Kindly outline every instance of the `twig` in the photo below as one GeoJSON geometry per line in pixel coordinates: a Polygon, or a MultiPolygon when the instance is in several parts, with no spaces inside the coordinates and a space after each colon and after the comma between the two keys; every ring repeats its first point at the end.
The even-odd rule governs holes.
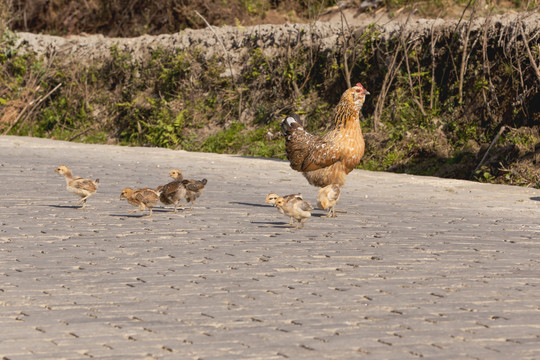
{"type": "Polygon", "coordinates": [[[433,110],[434,102],[434,98],[435,80],[436,82],[435,75],[436,66],[435,53],[435,46],[434,31],[434,27],[435,21],[433,21],[431,27],[431,47],[432,67],[430,97],[430,109],[433,110]]]}
{"type": "MultiPolygon", "coordinates": [[[[374,130],[376,130],[381,117],[384,104],[387,94],[395,76],[397,71],[401,65],[404,59],[402,58],[397,66],[396,65],[397,58],[400,52],[399,49],[396,49],[388,70],[385,76],[381,90],[381,92],[378,97],[374,112],[372,125],[374,130]]],[[[405,28],[408,23],[410,19],[411,14],[410,12],[405,22],[401,27],[400,44],[399,42],[398,46],[405,42],[401,40],[406,36],[405,28]]]]}
{"type": "Polygon", "coordinates": [[[199,12],[195,10],[195,13],[203,20],[213,33],[220,44],[225,54],[231,75],[231,76],[235,90],[237,87],[236,82],[233,70],[232,64],[231,57],[224,44],[222,40],[215,31],[214,29],[208,22],[199,12]]]}
{"type": "Polygon", "coordinates": [[[492,141],[481,160],[476,167],[473,172],[474,175],[477,172],[484,162],[491,149],[505,130],[506,128],[507,127],[503,125],[492,141]]]}
{"type": "Polygon", "coordinates": [[[524,42],[530,61],[533,68],[539,81],[540,81],[540,71],[532,54],[528,43],[528,38],[525,33],[524,29],[524,25],[522,21],[519,26],[524,42]]]}
{"type": "Polygon", "coordinates": [[[291,54],[291,34],[289,33],[287,40],[287,48],[286,52],[287,66],[288,69],[293,69],[294,73],[291,76],[291,84],[293,88],[296,98],[299,98],[301,95],[300,90],[296,82],[296,68],[293,66],[291,66],[291,60],[290,62],[291,54]]]}
{"type": "Polygon", "coordinates": [[[98,124],[96,122],[95,124],[82,131],[81,131],[74,135],[70,138],[69,137],[68,142],[70,142],[83,135],[89,132],[89,131],[94,129],[98,124]]]}
{"type": "MultiPolygon", "coordinates": [[[[459,78],[459,104],[463,103],[463,88],[464,76],[467,64],[468,58],[468,52],[467,54],[468,45],[472,24],[474,17],[476,9],[474,6],[467,26],[467,30],[465,39],[463,47],[462,59],[461,64],[459,78]]],[[[467,8],[474,1],[470,0],[467,8]]]]}
{"type": "MultiPolygon", "coordinates": [[[[351,79],[350,81],[351,74],[348,63],[347,51],[348,45],[350,38],[350,28],[343,12],[341,6],[337,5],[340,12],[341,18],[341,26],[342,30],[341,33],[343,37],[343,51],[344,75],[346,82],[347,88],[351,88],[351,79]],[[345,36],[344,24],[345,24],[349,33],[348,37],[345,36]]],[[[354,57],[352,63],[354,65],[354,57]]]]}
{"type": "Polygon", "coordinates": [[[30,106],[32,106],[31,110],[27,113],[23,120],[22,119],[21,126],[25,122],[37,107],[54,92],[63,84],[59,82],[59,84],[45,95],[40,98],[35,102],[31,102],[25,106],[19,115],[14,123],[10,125],[10,127],[5,131],[4,131],[3,135],[7,134],[13,127],[17,125],[22,118],[22,116],[27,108],[30,106]]]}
{"type": "Polygon", "coordinates": [[[378,97],[374,112],[372,125],[374,130],[376,130],[382,113],[382,110],[387,92],[390,85],[393,79],[394,68],[397,58],[399,51],[395,51],[390,65],[388,70],[385,75],[385,76],[379,97],[378,97]]]}
{"type": "MultiPolygon", "coordinates": [[[[408,76],[408,80],[411,94],[413,100],[418,106],[421,112],[424,117],[426,116],[426,113],[422,104],[415,96],[414,91],[414,87],[411,74],[410,67],[408,59],[408,52],[410,48],[410,46],[405,44],[403,38],[401,38],[403,51],[404,51],[404,57],[408,76]]],[[[420,89],[420,100],[422,95],[422,94],[420,89]]]]}

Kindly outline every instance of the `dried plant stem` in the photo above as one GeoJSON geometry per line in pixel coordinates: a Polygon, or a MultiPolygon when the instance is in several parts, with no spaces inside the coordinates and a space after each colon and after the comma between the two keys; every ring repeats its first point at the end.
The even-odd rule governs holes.
{"type": "Polygon", "coordinates": [[[212,31],[223,50],[228,64],[231,75],[231,80],[232,78],[234,88],[236,89],[237,87],[232,65],[231,57],[224,44],[222,40],[218,35],[214,29],[208,22],[199,12],[195,10],[195,12],[205,23],[210,29],[212,31]]]}
{"type": "Polygon", "coordinates": [[[397,56],[398,58],[399,51],[396,50],[393,57],[387,72],[386,72],[380,94],[379,94],[374,112],[372,125],[374,129],[377,129],[382,114],[382,110],[384,105],[385,99],[388,92],[391,84],[395,76],[396,69],[400,67],[403,60],[402,58],[398,66],[396,66],[397,56]]]}
{"type": "Polygon", "coordinates": [[[8,129],[4,131],[3,135],[7,134],[8,132],[20,122],[22,126],[25,122],[40,104],[46,99],[62,85],[62,83],[60,83],[45,95],[41,97],[36,101],[35,102],[33,101],[27,104],[19,114],[14,122],[10,125],[8,129]],[[24,115],[26,111],[31,105],[33,107],[27,112],[25,117],[23,119],[23,115],[24,115]]]}
{"type": "MultiPolygon", "coordinates": [[[[412,12],[410,12],[405,22],[401,27],[400,41],[394,51],[394,54],[387,72],[386,72],[382,87],[381,92],[378,97],[374,112],[372,124],[373,129],[377,129],[381,117],[384,104],[387,94],[399,68],[404,60],[404,58],[402,58],[396,67],[397,58],[400,52],[399,49],[399,45],[405,44],[405,40],[406,33],[405,29],[410,19],[412,12]]],[[[406,51],[404,48],[405,58],[406,56],[406,51]]]]}
{"type": "Polygon", "coordinates": [[[232,64],[231,55],[227,50],[222,40],[218,35],[214,29],[208,22],[199,12],[195,10],[195,13],[201,18],[214,34],[217,40],[220,44],[224,52],[224,55],[226,58],[230,73],[233,85],[233,87],[239,96],[238,111],[238,120],[241,120],[242,112],[242,89],[238,88],[235,77],[232,64]]]}
{"type": "Polygon", "coordinates": [[[413,100],[418,106],[423,116],[427,116],[422,103],[422,97],[421,88],[420,91],[419,96],[420,100],[417,99],[414,93],[414,87],[408,58],[408,54],[410,47],[409,45],[406,45],[403,38],[401,38],[403,51],[404,51],[404,56],[408,77],[408,81],[412,98],[413,100]]]}
{"type": "MultiPolygon", "coordinates": [[[[344,68],[343,66],[344,75],[347,87],[348,88],[352,88],[351,81],[351,73],[348,62],[349,61],[347,52],[349,41],[351,37],[350,32],[351,34],[350,28],[348,24],[345,16],[340,6],[338,6],[341,16],[341,27],[342,29],[341,34],[343,38],[343,60],[344,68]],[[347,37],[345,33],[345,28],[345,24],[348,31],[347,37]]],[[[354,64],[354,55],[353,57],[352,64],[354,64]]]]}
{"type": "MultiPolygon", "coordinates": [[[[491,17],[491,12],[486,19],[484,24],[482,38],[483,41],[482,44],[483,69],[484,75],[487,79],[489,85],[490,95],[494,87],[492,83],[490,72],[490,67],[489,58],[487,53],[488,45],[488,31],[490,23],[491,17]]],[[[482,94],[488,115],[492,119],[493,119],[490,102],[487,95],[484,87],[482,87],[482,94]]]]}
{"type": "MultiPolygon", "coordinates": [[[[463,47],[462,58],[459,76],[459,103],[463,103],[463,89],[464,77],[466,70],[469,54],[467,50],[469,41],[472,24],[474,17],[476,8],[474,6],[467,26],[467,29],[463,47]]],[[[468,6],[475,0],[470,0],[468,6]]]]}
{"type": "Polygon", "coordinates": [[[481,167],[488,155],[492,147],[495,145],[499,138],[505,130],[506,128],[507,127],[503,125],[498,132],[492,141],[481,160],[476,167],[473,172],[474,175],[481,167]]]}
{"type": "Polygon", "coordinates": [[[527,35],[525,34],[524,27],[522,21],[519,25],[520,31],[526,48],[529,59],[537,77],[540,83],[540,71],[532,54],[529,45],[529,43],[527,35]]]}
{"type": "Polygon", "coordinates": [[[430,100],[430,109],[433,110],[434,104],[434,99],[435,81],[436,83],[435,74],[436,65],[435,54],[435,47],[434,30],[434,26],[435,22],[433,22],[431,26],[431,41],[430,43],[431,47],[430,49],[432,61],[431,66],[432,67],[431,72],[431,79],[430,100]]]}

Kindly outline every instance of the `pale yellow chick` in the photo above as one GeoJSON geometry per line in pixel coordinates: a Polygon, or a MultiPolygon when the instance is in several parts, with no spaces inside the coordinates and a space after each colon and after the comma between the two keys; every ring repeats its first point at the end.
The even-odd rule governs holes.
{"type": "Polygon", "coordinates": [[[293,218],[298,221],[296,228],[297,230],[301,224],[301,228],[303,228],[305,222],[311,215],[312,206],[306,201],[298,198],[293,198],[287,201],[282,197],[278,197],[276,200],[276,206],[282,209],[285,215],[293,218]]]}
{"type": "Polygon", "coordinates": [[[340,196],[340,189],[339,185],[335,184],[331,184],[320,189],[318,193],[317,202],[318,207],[328,211],[326,217],[336,217],[335,210],[335,206],[339,200],[340,196]]]}
{"type": "Polygon", "coordinates": [[[74,177],[70,169],[66,166],[62,165],[55,169],[55,172],[63,175],[66,181],[67,190],[82,198],[77,202],[77,206],[82,204],[81,210],[86,206],[86,200],[91,196],[97,192],[98,188],[99,179],[93,180],[88,179],[80,177],[74,177]]]}
{"type": "MultiPolygon", "coordinates": [[[[276,201],[280,196],[274,193],[269,193],[266,197],[265,203],[268,203],[276,207],[276,201]]],[[[286,202],[294,198],[302,199],[302,195],[303,194],[299,193],[297,194],[293,194],[287,195],[282,197],[285,201],[286,202]]],[[[279,207],[277,207],[278,211],[282,214],[285,214],[283,209],[279,207]]],[[[289,225],[292,226],[293,224],[293,219],[294,219],[291,215],[289,225]]]]}

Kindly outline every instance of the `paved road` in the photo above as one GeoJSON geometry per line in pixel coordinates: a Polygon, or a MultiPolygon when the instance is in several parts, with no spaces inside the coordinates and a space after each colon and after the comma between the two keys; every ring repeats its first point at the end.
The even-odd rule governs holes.
{"type": "Polygon", "coordinates": [[[288,162],[158,149],[76,144],[50,140],[1,136],[0,141],[0,358],[8,359],[394,359],[540,359],[540,190],[355,170],[348,177],[339,208],[348,212],[335,219],[320,217],[324,212],[316,210],[301,231],[285,227],[288,219],[264,203],[265,194],[300,192],[314,204],[316,192],[300,174],[289,169],[288,162]],[[207,189],[191,211],[170,212],[170,207],[158,206],[149,220],[127,212],[133,208],[118,198],[123,186],[154,187],[169,181],[167,174],[171,168],[180,168],[186,177],[208,178],[207,189]],[[77,198],[66,191],[64,179],[53,170],[64,163],[77,175],[100,179],[100,188],[85,210],[74,209],[77,198]]]}

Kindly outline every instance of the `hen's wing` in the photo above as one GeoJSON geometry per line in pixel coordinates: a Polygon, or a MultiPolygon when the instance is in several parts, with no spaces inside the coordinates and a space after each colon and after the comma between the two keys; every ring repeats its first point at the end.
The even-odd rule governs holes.
{"type": "Polygon", "coordinates": [[[327,167],[341,160],[341,153],[335,142],[330,140],[326,137],[316,136],[306,131],[298,122],[298,114],[294,114],[282,121],[282,129],[286,137],[286,151],[290,164],[291,168],[298,171],[305,172],[311,171],[327,167]]]}

